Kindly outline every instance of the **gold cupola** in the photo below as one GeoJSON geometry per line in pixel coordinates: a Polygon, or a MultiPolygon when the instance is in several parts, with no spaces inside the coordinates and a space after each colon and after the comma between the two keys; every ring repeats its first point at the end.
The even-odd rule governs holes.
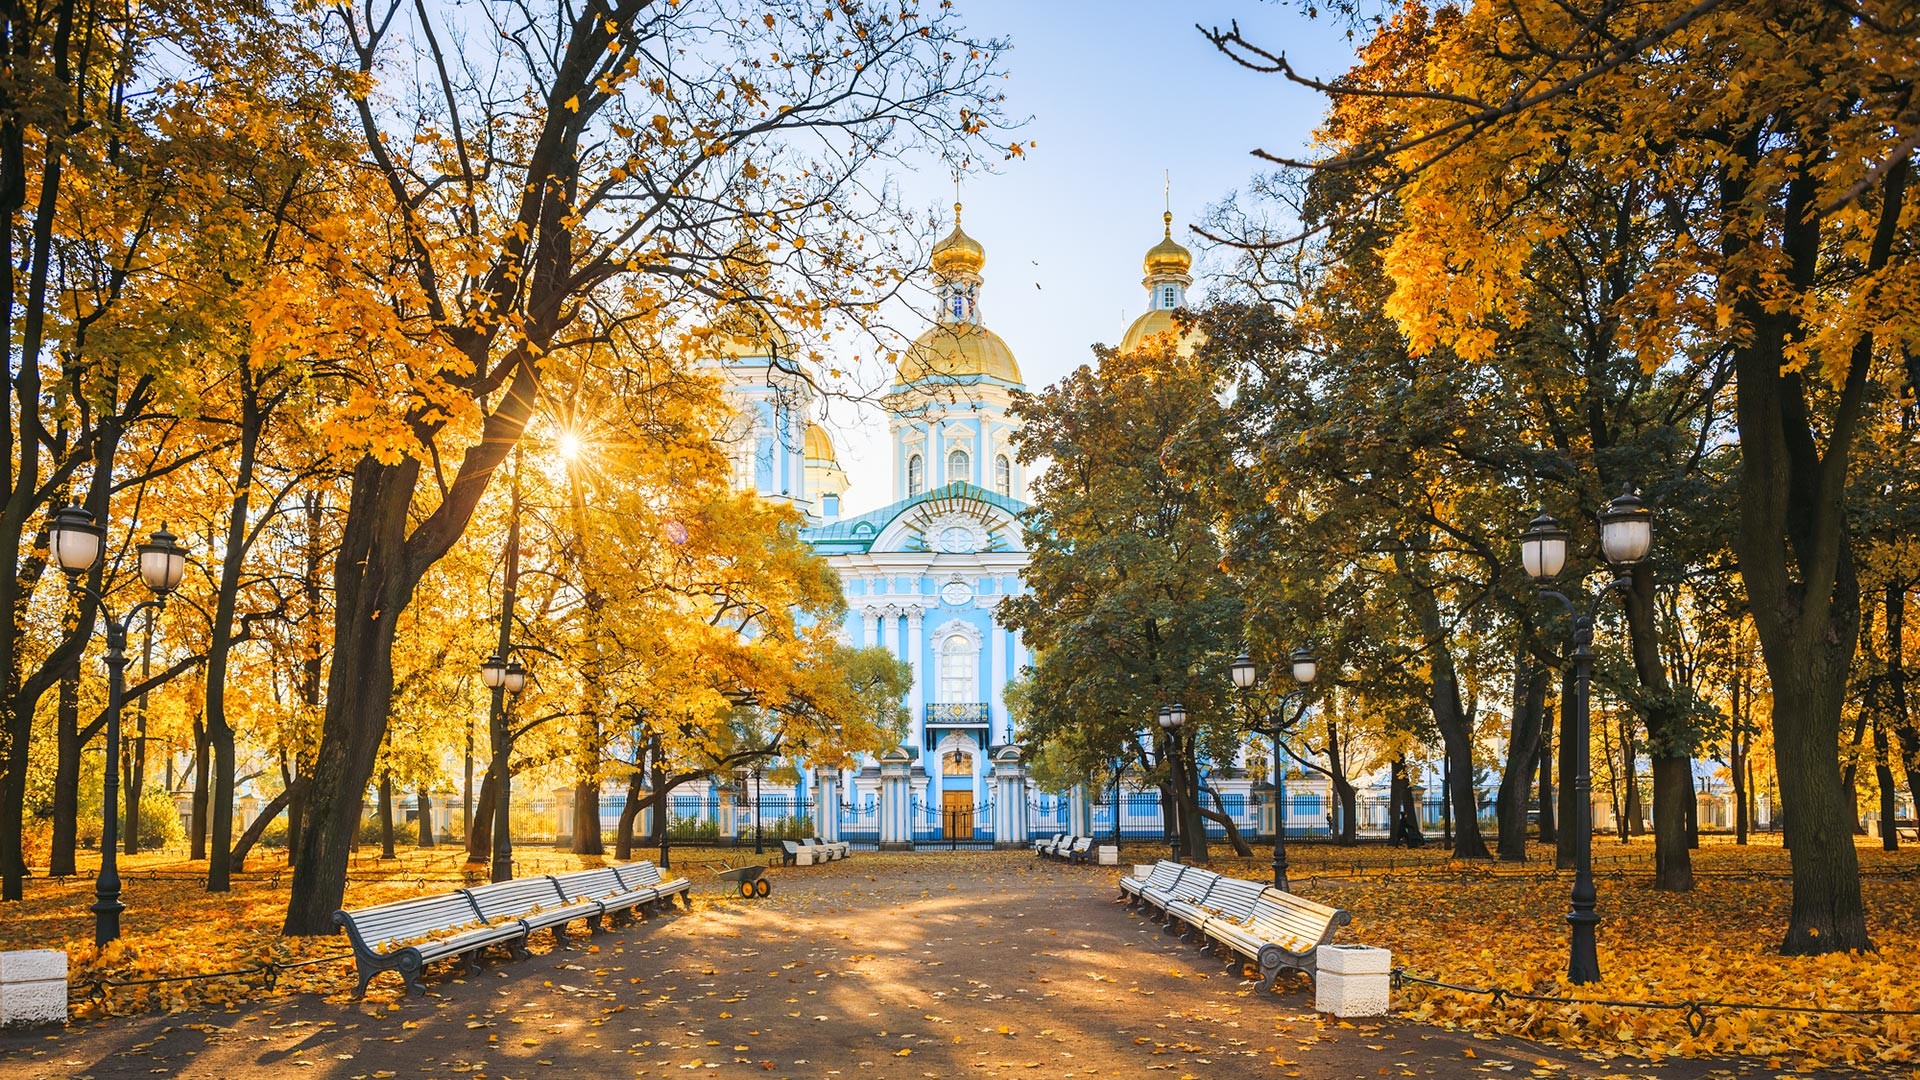
{"type": "Polygon", "coordinates": [[[961,229],[961,204],[957,201],[954,205],[955,219],[952,231],[934,245],[931,255],[931,267],[938,276],[949,277],[966,274],[978,275],[983,268],[985,260],[984,250],[981,244],[961,229]]]}
{"type": "MultiPolygon", "coordinates": [[[[1187,306],[1186,289],[1193,282],[1190,274],[1193,258],[1189,250],[1171,238],[1172,215],[1170,211],[1163,214],[1163,239],[1147,251],[1143,263],[1145,274],[1142,284],[1148,290],[1149,308],[1129,326],[1119,348],[1124,352],[1132,352],[1156,337],[1175,334],[1178,330],[1173,312],[1187,306]]],[[[1190,355],[1205,339],[1205,335],[1195,326],[1179,336],[1173,344],[1178,355],[1190,355]]]]}
{"type": "Polygon", "coordinates": [[[1143,263],[1145,275],[1149,278],[1164,276],[1187,276],[1194,261],[1189,250],[1171,238],[1172,213],[1168,211],[1163,214],[1163,240],[1147,251],[1143,263]]]}

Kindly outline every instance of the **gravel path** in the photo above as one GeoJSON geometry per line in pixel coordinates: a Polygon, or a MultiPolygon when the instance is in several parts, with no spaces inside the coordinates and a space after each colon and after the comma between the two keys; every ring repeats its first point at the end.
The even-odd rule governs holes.
{"type": "Polygon", "coordinates": [[[1234,1077],[1509,1076],[1694,1078],[1773,1075],[1773,1071],[1733,1063],[1593,1061],[1572,1052],[1391,1021],[1345,1024],[1316,1016],[1305,978],[1283,978],[1281,993],[1267,995],[1227,963],[1179,941],[1116,903],[1114,871],[1043,863],[1026,853],[857,854],[846,863],[773,872],[774,896],[758,902],[723,897],[715,885],[696,881],[696,910],[668,915],[525,961],[496,963],[475,978],[455,978],[456,965],[436,965],[425,997],[351,1005],[307,995],[269,999],[244,1012],[135,1017],[37,1035],[0,1035],[0,1078],[289,1076],[318,1078],[779,1076],[944,1077],[1019,1075],[1050,1077],[1234,1077]]]}

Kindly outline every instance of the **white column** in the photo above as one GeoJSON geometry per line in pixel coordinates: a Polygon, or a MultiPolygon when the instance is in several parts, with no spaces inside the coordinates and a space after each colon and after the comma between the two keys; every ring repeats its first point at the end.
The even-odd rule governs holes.
{"type": "Polygon", "coordinates": [[[878,619],[875,609],[869,607],[861,609],[865,646],[870,648],[878,645],[878,619]]]}
{"type": "Polygon", "coordinates": [[[913,746],[924,746],[924,719],[925,683],[922,660],[924,653],[924,609],[918,606],[907,608],[906,615],[909,633],[907,661],[911,667],[912,678],[908,702],[909,718],[909,730],[913,746]]]}
{"type": "Polygon", "coordinates": [[[1006,730],[1007,718],[1003,692],[1005,679],[1002,669],[1004,647],[1003,630],[998,623],[990,618],[986,640],[988,682],[989,724],[985,742],[991,744],[1006,730]]]}
{"type": "Polygon", "coordinates": [[[1017,630],[1011,630],[1013,646],[1013,662],[1012,675],[1018,675],[1027,663],[1028,658],[1022,637],[1017,630]]]}
{"type": "Polygon", "coordinates": [[[829,843],[839,841],[839,772],[837,768],[820,767],[816,772],[815,825],[814,833],[829,843]]]}
{"type": "Polygon", "coordinates": [[[911,762],[902,751],[896,749],[883,755],[881,763],[882,782],[879,805],[881,850],[910,850],[912,846],[909,797],[909,774],[911,762]]]}

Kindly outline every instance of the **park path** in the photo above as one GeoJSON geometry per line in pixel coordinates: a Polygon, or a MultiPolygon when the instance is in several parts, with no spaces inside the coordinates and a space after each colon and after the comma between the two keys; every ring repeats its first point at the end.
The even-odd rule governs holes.
{"type": "Polygon", "coordinates": [[[1772,1075],[1771,1071],[1726,1063],[1593,1061],[1571,1052],[1393,1021],[1344,1024],[1316,1016],[1308,982],[1296,977],[1268,995],[1226,963],[1181,942],[1116,903],[1115,871],[1042,862],[1026,853],[857,854],[844,864],[776,871],[771,899],[744,902],[696,881],[694,908],[523,961],[496,963],[476,977],[456,979],[453,965],[436,965],[425,997],[350,1005],[309,995],[274,998],[239,1012],[125,1018],[38,1035],[0,1035],[0,1079],[294,1076],[330,1080],[442,1077],[973,1077],[1006,1074],[1046,1077],[1239,1077],[1506,1076],[1699,1078],[1772,1075]]]}

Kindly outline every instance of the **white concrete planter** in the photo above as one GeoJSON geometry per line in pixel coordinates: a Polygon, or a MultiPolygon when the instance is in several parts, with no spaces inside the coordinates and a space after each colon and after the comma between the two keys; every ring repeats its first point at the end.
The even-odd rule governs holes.
{"type": "Polygon", "coordinates": [[[1118,865],[1119,850],[1117,846],[1111,845],[1101,845],[1096,850],[1098,865],[1109,866],[1118,865]]]}
{"type": "Polygon", "coordinates": [[[1390,975],[1390,954],[1388,950],[1361,945],[1322,945],[1316,949],[1315,1006],[1317,1011],[1344,1018],[1385,1015],[1389,1007],[1390,975]]]}
{"type": "Polygon", "coordinates": [[[67,955],[59,950],[0,951],[0,1027],[31,1026],[67,1022],[67,955]]]}

